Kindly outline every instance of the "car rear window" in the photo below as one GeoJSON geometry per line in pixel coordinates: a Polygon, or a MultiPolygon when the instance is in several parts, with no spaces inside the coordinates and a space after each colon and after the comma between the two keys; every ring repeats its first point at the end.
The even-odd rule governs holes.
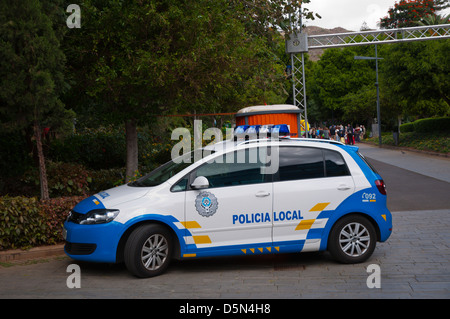
{"type": "Polygon", "coordinates": [[[357,153],[362,160],[367,164],[374,173],[379,175],[378,171],[374,168],[374,167],[361,153],[357,152],[357,153]]]}
{"type": "Polygon", "coordinates": [[[326,176],[329,177],[334,177],[350,175],[350,173],[344,159],[341,154],[335,151],[329,150],[324,150],[326,149],[323,150],[324,154],[324,158],[326,167],[326,176]]]}
{"type": "Polygon", "coordinates": [[[342,155],[338,152],[332,150],[316,148],[286,146],[288,147],[280,147],[279,160],[279,169],[278,180],[283,181],[309,179],[329,177],[337,177],[350,175],[350,172],[342,155]]]}

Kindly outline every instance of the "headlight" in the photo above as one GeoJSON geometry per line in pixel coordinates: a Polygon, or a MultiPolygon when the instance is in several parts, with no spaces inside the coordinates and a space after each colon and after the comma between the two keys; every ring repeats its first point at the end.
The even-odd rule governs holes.
{"type": "Polygon", "coordinates": [[[96,210],[92,210],[86,214],[79,216],[78,217],[78,223],[81,224],[85,225],[94,224],[99,224],[111,222],[114,218],[116,218],[120,211],[116,209],[94,209],[96,210]]]}

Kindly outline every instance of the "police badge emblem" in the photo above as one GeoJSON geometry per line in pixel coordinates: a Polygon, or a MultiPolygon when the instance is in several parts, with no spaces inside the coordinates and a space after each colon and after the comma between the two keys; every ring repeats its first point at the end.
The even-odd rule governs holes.
{"type": "Polygon", "coordinates": [[[195,202],[196,209],[201,216],[207,217],[211,216],[216,213],[218,207],[218,203],[217,199],[212,193],[208,192],[202,192],[197,195],[195,202]]]}

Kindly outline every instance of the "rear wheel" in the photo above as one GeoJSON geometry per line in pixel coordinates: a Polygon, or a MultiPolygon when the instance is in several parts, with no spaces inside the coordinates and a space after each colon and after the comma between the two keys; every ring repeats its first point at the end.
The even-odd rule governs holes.
{"type": "Polygon", "coordinates": [[[149,224],[140,226],[133,231],[127,241],[124,253],[124,259],[127,269],[133,274],[138,277],[153,277],[161,274],[166,270],[169,265],[172,253],[172,248],[173,246],[171,233],[163,226],[155,224],[149,224]]]}
{"type": "Polygon", "coordinates": [[[376,234],[375,229],[371,222],[365,217],[358,215],[349,215],[336,222],[330,234],[328,247],[331,254],[337,261],[344,263],[358,263],[363,262],[371,256],[375,248],[376,242],[376,234]]]}

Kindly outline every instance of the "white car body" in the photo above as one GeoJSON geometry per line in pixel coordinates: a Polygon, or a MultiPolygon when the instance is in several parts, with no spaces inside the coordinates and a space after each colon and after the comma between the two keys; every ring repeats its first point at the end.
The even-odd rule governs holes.
{"type": "Polygon", "coordinates": [[[132,183],[101,192],[84,200],[76,206],[65,224],[66,242],[66,252],[71,258],[99,262],[117,262],[123,260],[129,236],[139,226],[152,223],[167,228],[173,242],[171,256],[179,259],[215,256],[328,250],[328,240],[334,224],[343,217],[356,214],[369,219],[376,231],[377,241],[385,241],[392,231],[392,217],[386,206],[386,197],[374,183],[382,178],[371,169],[357,152],[357,148],[338,143],[304,139],[281,139],[274,141],[229,141],[210,146],[214,153],[186,167],[158,185],[147,187],[132,183]],[[83,221],[96,208],[100,214],[111,209],[111,218],[106,222],[101,220],[87,224],[83,221]],[[306,175],[297,175],[296,166],[288,165],[292,161],[313,157],[322,153],[309,163],[299,165],[306,175]],[[205,176],[209,184],[206,188],[195,189],[191,186],[197,176],[205,176]],[[319,171],[321,163],[324,167],[324,176],[308,178],[309,169],[319,171]],[[256,164],[248,160],[243,164],[239,159],[241,154],[256,157],[256,164]],[[332,176],[334,168],[339,176],[332,176]],[[217,163],[221,158],[227,163],[217,163]],[[270,145],[270,155],[266,152],[270,145]]]}

